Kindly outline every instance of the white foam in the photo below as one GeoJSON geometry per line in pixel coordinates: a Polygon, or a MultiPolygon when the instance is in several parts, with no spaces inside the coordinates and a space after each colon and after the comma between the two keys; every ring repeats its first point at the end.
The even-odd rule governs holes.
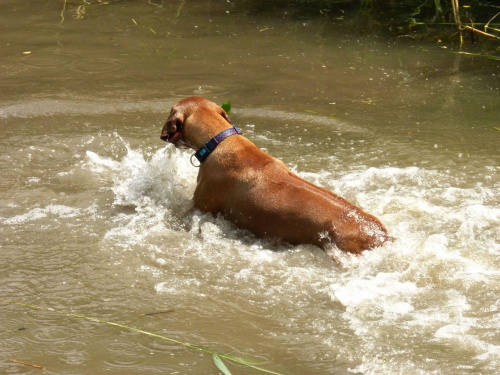
{"type": "Polygon", "coordinates": [[[88,165],[93,172],[107,175],[114,180],[112,189],[115,195],[115,205],[146,207],[152,205],[163,205],[172,209],[189,207],[189,203],[195,187],[197,170],[190,164],[188,154],[172,147],[166,147],[157,151],[152,155],[145,155],[140,151],[131,149],[128,144],[124,142],[127,152],[123,159],[118,161],[110,158],[100,156],[87,150],[88,165]]]}
{"type": "Polygon", "coordinates": [[[22,215],[17,215],[9,218],[5,218],[1,219],[4,224],[11,225],[16,225],[25,224],[25,223],[42,219],[48,217],[49,215],[61,218],[71,218],[76,216],[80,214],[80,210],[76,208],[70,207],[63,205],[48,205],[42,208],[35,208],[22,215]]]}
{"type": "Polygon", "coordinates": [[[492,301],[491,313],[471,316],[471,310],[488,303],[487,297],[500,294],[500,274],[498,261],[500,254],[500,210],[491,197],[500,196],[498,186],[478,186],[462,180],[462,176],[414,167],[402,168],[359,168],[339,174],[334,172],[300,173],[305,178],[347,198],[380,218],[397,240],[357,257],[332,250],[336,264],[323,252],[311,246],[278,246],[259,240],[219,217],[189,211],[198,171],[189,162],[190,153],[168,146],[148,155],[127,146],[127,154],[119,161],[87,152],[87,163],[92,171],[111,180],[115,207],[133,206],[136,211],[116,215],[112,229],[107,232],[103,243],[117,251],[132,250],[138,259],[136,264],[132,262],[130,253],[120,261],[135,265],[139,271],[154,278],[155,291],[162,294],[199,297],[223,294],[237,300],[241,298],[257,309],[285,309],[296,316],[306,315],[311,321],[308,334],[317,336],[327,348],[339,350],[326,325],[338,324],[350,330],[358,346],[353,370],[366,374],[395,373],[416,373],[415,365],[424,373],[433,373],[434,359],[430,353],[427,359],[416,358],[411,347],[419,348],[421,354],[430,343],[439,347],[470,351],[472,361],[486,369],[499,369],[499,346],[489,341],[485,329],[497,330],[500,322],[491,315],[500,310],[498,302],[492,301]],[[318,301],[330,301],[327,310],[318,315],[318,301]],[[337,318],[338,305],[343,309],[337,318]],[[338,321],[328,321],[333,315],[338,321]],[[489,294],[477,292],[487,290],[489,294]]]}

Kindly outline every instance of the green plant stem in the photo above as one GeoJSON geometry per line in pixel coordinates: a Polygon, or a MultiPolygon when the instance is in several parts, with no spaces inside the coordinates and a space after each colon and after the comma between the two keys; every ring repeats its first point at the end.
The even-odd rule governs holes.
{"type": "Polygon", "coordinates": [[[142,334],[168,341],[178,345],[210,354],[227,360],[268,374],[281,375],[280,373],[258,367],[249,363],[242,359],[229,355],[217,352],[206,348],[181,341],[133,327],[128,326],[113,322],[90,317],[84,315],[67,312],[30,304],[6,300],[0,298],[0,301],[10,304],[25,307],[32,309],[50,312],[70,317],[73,317],[99,323],[117,327],[142,334]]]}

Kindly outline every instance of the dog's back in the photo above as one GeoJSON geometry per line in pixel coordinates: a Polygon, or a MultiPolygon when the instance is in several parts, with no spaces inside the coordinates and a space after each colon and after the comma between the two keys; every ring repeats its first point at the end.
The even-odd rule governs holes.
{"type": "MultiPolygon", "coordinates": [[[[313,244],[325,249],[333,243],[342,250],[357,254],[365,250],[379,246],[390,239],[385,228],[378,219],[333,193],[304,180],[290,171],[283,163],[264,152],[243,136],[240,135],[223,140],[200,166],[197,185],[194,196],[194,206],[203,211],[215,214],[219,213],[239,226],[251,231],[259,237],[278,238],[294,244],[313,244]]],[[[197,149],[216,134],[228,128],[230,121],[225,112],[219,107],[203,98],[189,98],[180,102],[173,107],[171,115],[162,132],[162,139],[197,149]]]]}

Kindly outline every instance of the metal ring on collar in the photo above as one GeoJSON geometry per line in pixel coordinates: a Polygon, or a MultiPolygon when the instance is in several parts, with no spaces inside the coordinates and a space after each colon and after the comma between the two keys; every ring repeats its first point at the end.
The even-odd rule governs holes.
{"type": "MultiPolygon", "coordinates": [[[[193,161],[193,157],[197,156],[194,154],[192,154],[190,158],[190,161],[193,166],[199,168],[201,165],[201,161],[197,166],[193,161]]],[[[195,159],[197,160],[196,157],[195,159]]]]}

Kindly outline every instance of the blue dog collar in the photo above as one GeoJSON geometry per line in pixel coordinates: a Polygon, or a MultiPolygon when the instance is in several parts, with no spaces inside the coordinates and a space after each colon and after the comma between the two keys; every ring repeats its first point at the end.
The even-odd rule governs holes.
{"type": "Polygon", "coordinates": [[[242,130],[238,127],[234,127],[227,129],[218,134],[205,144],[202,148],[197,151],[194,155],[199,161],[201,164],[208,156],[217,146],[220,143],[225,139],[233,135],[242,134],[242,130]]]}

